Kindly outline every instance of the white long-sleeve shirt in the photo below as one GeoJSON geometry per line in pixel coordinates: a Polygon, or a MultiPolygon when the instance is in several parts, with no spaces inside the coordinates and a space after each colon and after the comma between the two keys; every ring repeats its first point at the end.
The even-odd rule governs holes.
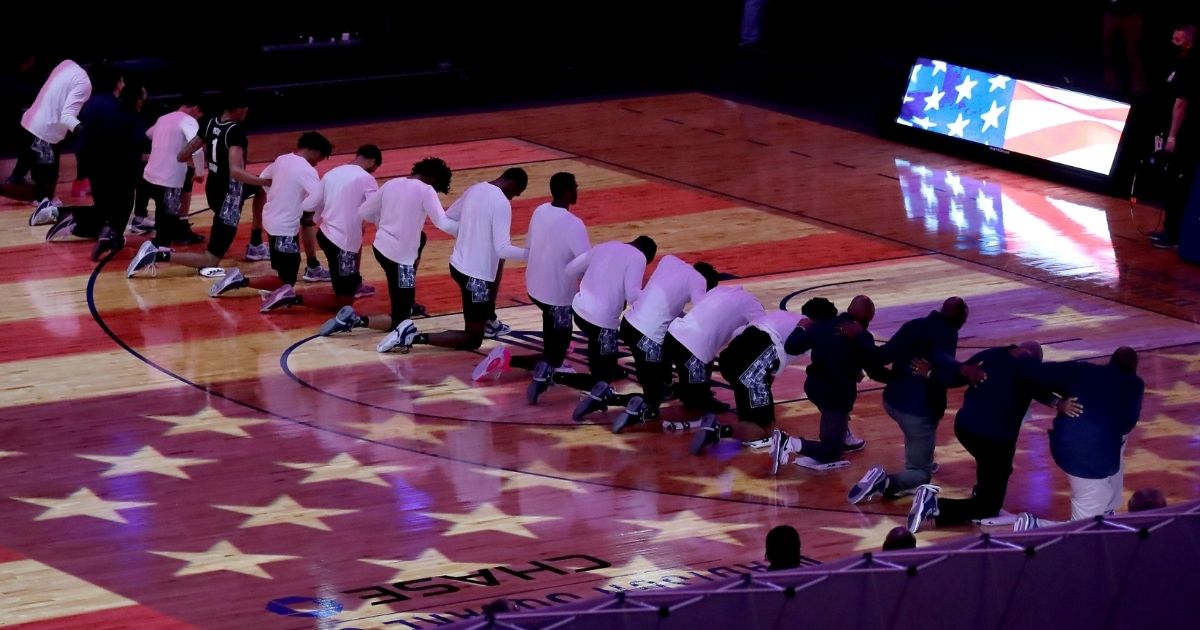
{"type": "Polygon", "coordinates": [[[22,127],[38,138],[51,144],[57,144],[65,138],[67,133],[75,129],[80,123],[78,116],[84,104],[91,96],[92,86],[86,71],[74,61],[64,59],[52,72],[41,88],[33,104],[23,115],[21,121],[22,127]]]}
{"type": "Polygon", "coordinates": [[[785,348],[785,342],[802,317],[801,313],[782,310],[773,310],[751,322],[748,326],[762,330],[768,334],[775,346],[779,364],[774,373],[778,374],[784,370],[793,356],[786,353],[785,348]]]}
{"type": "Polygon", "coordinates": [[[315,212],[314,219],[320,221],[320,232],[341,250],[349,252],[358,252],[362,245],[363,221],[358,211],[368,197],[378,191],[378,185],[374,177],[363,168],[355,164],[346,164],[330,170],[321,180],[322,193],[321,202],[315,212]]]}
{"type": "Polygon", "coordinates": [[[459,223],[457,238],[449,263],[462,274],[491,282],[495,280],[500,259],[515,260],[525,260],[527,253],[526,249],[512,245],[510,232],[511,224],[511,203],[498,186],[487,182],[482,182],[469,187],[449,209],[446,215],[459,223]]]}
{"type": "MultiPolygon", "coordinates": [[[[180,111],[174,111],[159,117],[146,134],[151,141],[151,150],[148,161],[143,172],[144,179],[151,184],[178,190],[184,186],[187,175],[188,164],[177,161],[177,155],[199,132],[199,123],[195,117],[180,111]]],[[[197,152],[202,163],[203,149],[197,152]]]]}
{"type": "Polygon", "coordinates": [[[455,235],[458,230],[458,224],[447,216],[434,189],[429,185],[415,178],[404,177],[387,181],[377,193],[367,198],[359,209],[359,215],[362,219],[377,224],[377,229],[373,247],[387,258],[401,265],[414,265],[418,255],[421,231],[426,217],[446,234],[455,235]]]}
{"type": "Polygon", "coordinates": [[[526,276],[527,293],[535,300],[551,306],[567,306],[571,304],[579,285],[579,276],[566,273],[566,266],[577,257],[589,250],[590,244],[586,228],[582,221],[568,210],[546,202],[534,210],[527,233],[528,257],[526,276]]]}
{"type": "Polygon", "coordinates": [[[280,156],[261,173],[261,177],[271,179],[263,212],[263,227],[270,236],[294,236],[299,234],[302,214],[315,211],[322,199],[322,190],[319,176],[315,168],[305,159],[294,153],[289,153],[280,156]]]}
{"type": "Polygon", "coordinates": [[[634,301],[625,315],[625,319],[642,334],[659,344],[663,343],[669,324],[683,313],[684,307],[689,303],[697,303],[707,292],[707,284],[703,276],[690,265],[673,255],[667,255],[661,259],[636,301],[634,301]]]}
{"type": "Polygon", "coordinates": [[[706,363],[711,362],[719,351],[730,342],[736,331],[765,315],[765,309],[755,297],[740,286],[718,286],[704,295],[686,315],[673,321],[668,327],[668,332],[695,356],[706,363]]]}
{"type": "Polygon", "coordinates": [[[636,300],[641,292],[642,280],[647,262],[644,253],[628,243],[610,241],[599,245],[575,258],[566,268],[568,274],[583,274],[579,291],[571,302],[574,312],[585,320],[602,328],[617,329],[626,303],[636,300]]]}

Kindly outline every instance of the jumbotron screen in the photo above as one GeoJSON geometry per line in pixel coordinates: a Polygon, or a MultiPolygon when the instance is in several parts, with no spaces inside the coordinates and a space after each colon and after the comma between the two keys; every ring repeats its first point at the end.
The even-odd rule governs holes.
{"type": "Polygon", "coordinates": [[[1130,104],[920,57],[911,68],[908,87],[896,123],[1105,175],[1110,174],[1130,108],[1130,104]]]}

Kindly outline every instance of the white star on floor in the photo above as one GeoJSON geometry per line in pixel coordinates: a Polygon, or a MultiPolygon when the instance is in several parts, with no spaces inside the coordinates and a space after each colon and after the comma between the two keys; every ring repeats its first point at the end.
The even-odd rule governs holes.
{"type": "Polygon", "coordinates": [[[1006,89],[1010,77],[999,75],[988,79],[990,86],[989,93],[998,89],[1002,90],[1006,89]]]}
{"type": "Polygon", "coordinates": [[[243,427],[267,423],[269,420],[225,416],[208,405],[206,408],[195,414],[188,416],[165,415],[157,416],[145,416],[150,419],[175,425],[162,435],[169,436],[208,431],[236,437],[252,437],[243,427]]]}
{"type": "Polygon", "coordinates": [[[919,76],[919,72],[923,66],[920,64],[915,64],[912,69],[910,76],[910,82],[916,82],[919,76]]]}
{"type": "Polygon", "coordinates": [[[1153,357],[1157,357],[1185,363],[1188,371],[1200,370],[1200,354],[1159,353],[1150,353],[1145,355],[1143,360],[1147,360],[1153,357]]]}
{"type": "Polygon", "coordinates": [[[500,489],[501,492],[537,487],[543,487],[562,490],[575,493],[587,493],[587,490],[574,481],[567,479],[560,478],[561,474],[548,468],[545,464],[538,462],[542,466],[540,471],[534,470],[534,465],[525,471],[516,471],[497,469],[475,468],[474,472],[481,474],[500,478],[505,480],[500,489]]]}
{"type": "Polygon", "coordinates": [[[300,556],[283,555],[247,554],[242,552],[226,539],[218,542],[205,552],[182,552],[152,551],[148,552],[156,555],[186,562],[185,566],[176,571],[173,575],[179,577],[221,571],[228,571],[266,579],[274,578],[258,565],[287,560],[296,559],[300,556]]]}
{"type": "Polygon", "coordinates": [[[559,429],[548,429],[528,428],[523,430],[548,436],[558,440],[551,448],[556,449],[566,449],[578,447],[599,448],[607,448],[621,451],[636,452],[638,449],[631,445],[630,441],[638,439],[633,435],[624,435],[617,437],[595,425],[581,425],[572,427],[566,427],[559,429]]]}
{"type": "Polygon", "coordinates": [[[937,60],[932,60],[932,68],[933,66],[932,76],[935,76],[940,73],[945,73],[947,69],[947,65],[946,62],[937,60]]]}
{"type": "Polygon", "coordinates": [[[777,492],[781,487],[800,483],[799,480],[781,479],[777,477],[751,477],[735,466],[730,466],[722,472],[715,475],[701,476],[673,476],[674,479],[702,486],[698,492],[698,496],[713,497],[721,496],[726,497],[736,494],[761,497],[774,502],[777,498],[777,492]]]}
{"type": "Polygon", "coordinates": [[[143,473],[150,473],[190,480],[190,476],[181,468],[190,466],[215,463],[219,460],[196,458],[168,457],[163,455],[151,446],[145,446],[134,453],[126,456],[88,455],[80,454],[78,457],[98,462],[112,464],[111,468],[102,473],[101,477],[111,477],[130,474],[143,473]]]}
{"type": "Polygon", "coordinates": [[[690,510],[684,510],[665,520],[631,519],[620,519],[620,522],[644,528],[659,530],[651,542],[660,543],[674,540],[693,539],[701,539],[741,546],[741,542],[729,535],[730,532],[759,528],[760,524],[739,524],[707,520],[690,510]]]}
{"type": "Polygon", "coordinates": [[[435,432],[444,432],[463,430],[463,426],[454,424],[431,422],[424,421],[418,422],[405,414],[399,414],[387,420],[372,422],[343,422],[342,425],[362,431],[368,439],[385,442],[396,439],[404,439],[438,446],[443,444],[442,439],[436,436],[435,432]]]}
{"type": "Polygon", "coordinates": [[[1169,415],[1160,413],[1150,420],[1141,422],[1137,425],[1145,438],[1173,437],[1183,437],[1195,440],[1200,438],[1200,427],[1180,421],[1169,415]]]}
{"type": "Polygon", "coordinates": [[[642,554],[636,554],[630,561],[623,565],[610,567],[605,569],[600,569],[588,572],[601,575],[610,578],[615,578],[639,576],[645,574],[668,570],[670,568],[664,568],[659,566],[642,554]]]}
{"type": "Polygon", "coordinates": [[[426,512],[422,515],[454,524],[443,536],[450,536],[489,531],[499,532],[526,538],[539,538],[524,525],[556,520],[562,518],[555,516],[537,516],[509,515],[487,502],[467,514],[426,512]]]}
{"type": "Polygon", "coordinates": [[[1158,389],[1148,390],[1147,393],[1157,396],[1163,406],[1170,406],[1195,403],[1200,401],[1200,389],[1185,382],[1176,381],[1170,389],[1158,389]]]}
{"type": "Polygon", "coordinates": [[[132,509],[155,505],[151,502],[116,501],[102,499],[87,487],[82,487],[64,499],[57,499],[30,497],[12,497],[12,499],[48,508],[32,520],[38,521],[83,516],[124,524],[128,522],[122,515],[118,514],[118,510],[132,509]]]}
{"type": "Polygon", "coordinates": [[[1051,328],[1103,328],[1114,322],[1126,319],[1124,315],[1117,314],[1111,315],[1085,313],[1067,305],[1061,305],[1054,312],[1046,314],[1019,313],[1015,316],[1027,319],[1032,319],[1040,322],[1039,330],[1051,328]]]}
{"type": "Polygon", "coordinates": [[[1195,478],[1195,469],[1200,463],[1189,459],[1181,460],[1164,458],[1149,448],[1140,447],[1135,450],[1131,449],[1125,453],[1122,462],[1122,467],[1125,474],[1145,473],[1150,474],[1173,474],[1188,478],[1195,478]]]}
{"type": "Polygon", "coordinates": [[[393,577],[387,580],[388,583],[439,575],[472,573],[484,569],[496,567],[495,563],[478,563],[456,562],[449,559],[435,548],[429,548],[424,551],[416,558],[407,560],[359,559],[363,562],[391,569],[398,571],[393,577]]]}
{"type": "Polygon", "coordinates": [[[426,404],[442,402],[460,402],[492,407],[495,403],[487,395],[484,389],[471,386],[455,376],[451,375],[445,377],[441,382],[434,384],[412,384],[402,385],[398,389],[403,392],[418,394],[413,398],[413,404],[426,404]]]}
{"type": "Polygon", "coordinates": [[[964,119],[961,113],[958,113],[955,121],[947,124],[949,130],[948,135],[954,137],[963,137],[965,128],[970,123],[970,119],[964,119]]]}
{"type": "Polygon", "coordinates": [[[347,453],[341,453],[334,457],[326,463],[292,462],[278,462],[276,464],[296,470],[308,471],[309,475],[299,483],[306,484],[337,480],[351,480],[378,486],[390,487],[389,483],[379,475],[400,472],[405,472],[414,470],[409,466],[380,464],[372,465],[364,465],[347,453]]]}
{"type": "Polygon", "coordinates": [[[970,99],[973,88],[978,85],[978,82],[971,79],[970,75],[965,75],[963,81],[955,87],[957,93],[956,104],[960,103],[964,99],[970,99]]]}
{"type": "Polygon", "coordinates": [[[284,524],[290,524],[325,531],[332,531],[332,528],[323,522],[322,518],[354,513],[359,510],[310,508],[301,505],[287,495],[282,495],[270,504],[263,506],[215,505],[212,507],[250,516],[238,528],[248,528],[284,524]]]}
{"type": "Polygon", "coordinates": [[[993,101],[989,111],[981,115],[981,119],[985,122],[981,131],[985,132],[991,127],[999,128],[999,118],[1006,109],[1006,106],[998,106],[997,102],[993,101]]]}

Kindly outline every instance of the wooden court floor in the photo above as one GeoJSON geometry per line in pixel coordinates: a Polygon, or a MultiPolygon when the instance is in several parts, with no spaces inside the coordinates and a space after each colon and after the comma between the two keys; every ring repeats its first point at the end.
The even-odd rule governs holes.
{"type": "MultiPolygon", "coordinates": [[[[526,374],[511,372],[492,382],[471,384],[470,371],[481,355],[419,347],[407,355],[377,355],[373,333],[313,338],[326,314],[297,309],[261,316],[255,294],[208,299],[207,281],[178,267],[127,280],[122,272],[141,236],[107,265],[89,263],[90,243],[43,243],[44,228],[27,228],[27,204],[0,201],[0,323],[4,324],[0,393],[0,625],[27,628],[425,628],[476,614],[487,601],[510,596],[529,609],[625,589],[691,584],[764,567],[762,539],[771,526],[787,523],[801,531],[804,555],[821,562],[877,548],[887,530],[901,523],[909,501],[847,505],[845,491],[870,465],[902,462],[900,431],[881,410],[878,385],[866,381],[851,427],[869,443],[844,470],[818,474],[792,466],[771,479],[766,456],[728,445],[699,458],[686,454],[688,436],[645,427],[614,437],[603,414],[579,426],[568,417],[579,394],[554,388],[533,408],[523,402],[526,374]]],[[[705,95],[684,94],[324,129],[338,152],[321,170],[348,160],[358,144],[371,141],[386,149],[380,178],[402,175],[416,159],[437,154],[455,169],[452,195],[515,164],[528,169],[531,186],[514,204],[513,230],[518,242],[554,171],[572,171],[581,185],[579,206],[594,243],[649,234],[663,252],[712,263],[774,308],[822,294],[844,307],[855,293],[870,294],[880,308],[872,329],[882,339],[953,294],[967,298],[972,315],[961,334],[960,353],[1032,338],[1044,343],[1048,360],[1096,360],[1125,343],[1141,351],[1147,399],[1126,455],[1126,489],[1157,486],[1174,502],[1199,497],[1200,271],[1148,246],[1137,232],[1156,218],[1123,202],[705,95]]],[[[1036,409],[1022,435],[1006,507],[1058,518],[1068,514],[1066,480],[1048,456],[1046,409],[1036,409]]],[[[418,298],[433,316],[417,322],[427,332],[460,325],[458,297],[446,265],[452,242],[434,230],[418,278],[418,298]]],[[[525,297],[522,265],[510,265],[501,284],[500,314],[515,330],[501,341],[518,353],[538,346],[538,316],[525,297]]],[[[793,434],[816,435],[816,410],[803,398],[803,359],[787,369],[775,385],[781,426],[793,434]]],[[[973,484],[974,464],[955,441],[947,419],[939,435],[937,482],[946,496],[964,496],[973,484]]],[[[250,158],[260,166],[290,148],[295,133],[252,136],[250,158]]],[[[384,310],[383,275],[367,254],[363,273],[381,296],[361,301],[360,312],[384,310]]],[[[979,529],[923,530],[921,544],[977,533],[979,529]]],[[[268,272],[267,263],[236,263],[246,271],[268,272]]],[[[192,218],[206,234],[210,212],[192,218]]],[[[231,252],[244,251],[246,229],[231,252]]],[[[69,194],[69,167],[59,194],[69,194]]]]}

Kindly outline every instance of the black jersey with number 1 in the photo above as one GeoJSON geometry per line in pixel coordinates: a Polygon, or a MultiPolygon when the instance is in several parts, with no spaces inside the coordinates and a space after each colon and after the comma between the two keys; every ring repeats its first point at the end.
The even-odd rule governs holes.
{"type": "Polygon", "coordinates": [[[213,118],[208,121],[203,130],[202,136],[205,143],[205,154],[208,165],[209,173],[206,185],[208,189],[224,190],[228,188],[230,177],[229,148],[234,147],[242,147],[244,157],[248,151],[248,140],[242,126],[237,122],[213,118]]]}

